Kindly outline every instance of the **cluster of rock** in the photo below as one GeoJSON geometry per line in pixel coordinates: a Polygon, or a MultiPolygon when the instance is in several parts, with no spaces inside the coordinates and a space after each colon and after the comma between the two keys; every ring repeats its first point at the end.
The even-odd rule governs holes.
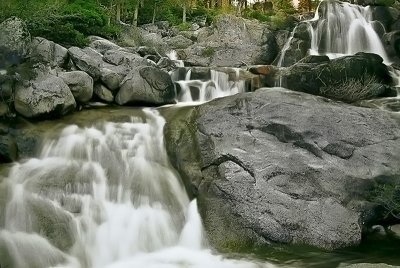
{"type": "Polygon", "coordinates": [[[153,62],[139,55],[136,48],[123,48],[107,40],[92,36],[89,47],[84,48],[72,47],[68,49],[51,41],[38,37],[31,38],[24,22],[16,18],[12,18],[0,24],[1,48],[4,56],[9,64],[17,65],[28,60],[30,64],[23,72],[29,73],[24,77],[18,72],[12,73],[3,69],[0,80],[0,112],[1,117],[14,108],[17,113],[27,118],[55,117],[64,115],[93,100],[98,100],[108,103],[123,105],[127,103],[156,105],[173,103],[175,96],[174,86],[168,73],[162,70],[153,62]]]}
{"type": "Polygon", "coordinates": [[[175,28],[169,28],[167,22],[141,26],[141,34],[143,43],[165,50],[172,49],[176,50],[181,60],[185,61],[185,66],[210,66],[237,67],[258,64],[271,64],[278,54],[279,50],[275,34],[267,25],[253,20],[249,20],[231,15],[224,15],[216,18],[215,22],[210,26],[206,27],[205,23],[193,24],[189,30],[180,31],[175,28]]]}

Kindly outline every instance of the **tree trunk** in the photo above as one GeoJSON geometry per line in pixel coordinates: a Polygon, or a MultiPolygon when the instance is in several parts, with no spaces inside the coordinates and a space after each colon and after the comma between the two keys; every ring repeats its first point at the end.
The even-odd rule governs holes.
{"type": "Polygon", "coordinates": [[[139,7],[139,2],[138,0],[135,6],[134,12],[133,23],[132,21],[133,26],[137,27],[138,23],[138,19],[139,7]]]}
{"type": "Polygon", "coordinates": [[[156,7],[157,9],[156,4],[155,2],[153,10],[152,23],[153,25],[155,23],[156,13],[156,7]]]}
{"type": "Polygon", "coordinates": [[[210,7],[211,9],[215,8],[215,0],[211,0],[210,3],[210,7]]]}
{"type": "Polygon", "coordinates": [[[116,21],[119,23],[121,20],[121,5],[120,0],[118,0],[116,4],[116,21]]]}
{"type": "Polygon", "coordinates": [[[185,23],[186,23],[186,16],[187,8],[185,2],[183,5],[183,9],[182,22],[185,23]]]}

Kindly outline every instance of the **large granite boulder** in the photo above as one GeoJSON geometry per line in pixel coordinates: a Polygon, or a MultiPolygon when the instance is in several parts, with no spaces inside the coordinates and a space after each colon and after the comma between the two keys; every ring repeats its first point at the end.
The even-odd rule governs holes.
{"type": "Polygon", "coordinates": [[[155,105],[157,105],[173,103],[175,98],[175,90],[174,85],[168,73],[154,67],[138,67],[133,69],[125,78],[121,85],[121,87],[114,100],[120,105],[132,103],[145,103],[155,105]]]}
{"type": "Polygon", "coordinates": [[[76,101],[82,103],[88,102],[92,97],[93,95],[93,78],[86,73],[82,71],[73,71],[71,72],[62,72],[58,74],[59,77],[63,79],[66,84],[68,85],[76,101]]]}
{"type": "Polygon", "coordinates": [[[171,38],[166,38],[166,42],[171,49],[184,49],[188,47],[193,44],[193,41],[181,35],[178,35],[171,38]]]}
{"type": "Polygon", "coordinates": [[[369,99],[390,94],[391,90],[389,86],[392,80],[388,69],[379,55],[367,53],[358,53],[352,56],[347,56],[331,60],[324,56],[308,56],[292,66],[285,68],[271,68],[275,70],[264,76],[264,85],[271,87],[277,85],[293,90],[305,92],[347,102],[354,102],[365,99],[369,99]]]}
{"type": "Polygon", "coordinates": [[[29,118],[46,117],[55,117],[64,115],[74,110],[76,106],[75,99],[68,86],[61,78],[48,73],[40,75],[33,80],[17,84],[15,90],[15,99],[14,103],[16,111],[25,117],[29,118]]]}
{"type": "Polygon", "coordinates": [[[36,37],[32,39],[31,52],[31,57],[36,60],[43,63],[48,64],[52,67],[63,67],[66,62],[68,58],[68,50],[60,45],[53,42],[40,37],[36,37]]]}
{"type": "Polygon", "coordinates": [[[29,54],[30,47],[31,43],[31,37],[27,27],[25,23],[21,19],[14,17],[12,17],[0,23],[0,68],[5,67],[3,66],[18,64],[25,57],[29,54]]]}
{"type": "Polygon", "coordinates": [[[114,43],[106,39],[99,37],[91,36],[92,41],[90,42],[89,47],[97,51],[102,54],[103,54],[109,50],[118,49],[120,49],[120,47],[114,43]]]}
{"type": "Polygon", "coordinates": [[[261,23],[230,15],[221,15],[216,20],[212,28],[212,32],[198,38],[198,42],[184,51],[187,56],[186,62],[192,65],[228,66],[235,67],[246,65],[263,64],[270,64],[275,58],[278,53],[278,47],[273,32],[267,28],[267,26],[261,23]],[[205,57],[208,61],[203,61],[205,57]]]}
{"type": "Polygon", "coordinates": [[[104,61],[110,64],[117,66],[121,65],[132,68],[144,65],[149,65],[149,62],[138,54],[133,53],[124,49],[117,49],[115,50],[111,50],[107,51],[104,55],[104,61]]]}
{"type": "Polygon", "coordinates": [[[395,114],[373,109],[361,108],[302,93],[273,88],[259,90],[253,93],[244,93],[210,102],[196,108],[187,107],[166,113],[167,123],[165,131],[167,150],[173,164],[180,173],[190,195],[198,198],[198,206],[211,244],[219,249],[236,249],[256,244],[282,243],[311,245],[327,249],[341,248],[359,244],[364,230],[379,219],[375,205],[367,201],[376,185],[400,180],[400,118],[395,114]]]}
{"type": "Polygon", "coordinates": [[[110,103],[114,101],[114,97],[112,92],[104,85],[100,83],[96,83],[94,86],[94,95],[98,97],[102,101],[110,103]]]}
{"type": "Polygon", "coordinates": [[[69,54],[71,57],[76,66],[82,71],[86,72],[96,80],[100,78],[102,61],[97,58],[90,55],[83,50],[77,47],[72,47],[68,49],[69,54]]]}

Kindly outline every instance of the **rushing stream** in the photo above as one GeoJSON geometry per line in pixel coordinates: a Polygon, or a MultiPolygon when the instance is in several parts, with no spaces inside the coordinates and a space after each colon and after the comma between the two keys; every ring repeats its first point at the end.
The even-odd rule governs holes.
{"type": "MultiPolygon", "coordinates": [[[[144,109],[141,116],[132,117],[129,122],[103,122],[84,127],[68,124],[56,138],[45,138],[39,156],[15,164],[0,184],[0,193],[6,184],[7,200],[4,211],[0,216],[0,268],[154,268],[247,268],[283,266],[288,267],[336,267],[345,262],[359,261],[384,262],[388,257],[376,252],[374,246],[387,243],[386,255],[396,263],[400,263],[400,257],[387,242],[379,239],[357,248],[333,252],[327,252],[306,248],[269,247],[248,252],[253,258],[226,257],[214,251],[208,246],[195,200],[190,201],[177,172],[171,167],[164,145],[163,129],[165,120],[156,109],[144,109]]],[[[314,19],[307,21],[311,37],[310,54],[327,55],[332,58],[362,51],[380,54],[387,63],[388,58],[374,27],[369,8],[335,2],[324,2],[324,6],[316,14],[314,19]]],[[[211,70],[210,79],[206,81],[191,78],[191,70],[187,71],[185,79],[176,81],[180,88],[177,98],[178,102],[199,103],[245,91],[245,82],[239,79],[239,68],[234,80],[230,79],[229,75],[223,72],[211,70]]],[[[293,32],[281,54],[278,65],[283,65],[285,54],[294,36],[293,32]]],[[[176,56],[172,53],[169,57],[176,61],[176,56]]],[[[399,73],[393,72],[394,76],[400,77],[399,73]]]]}
{"type": "Polygon", "coordinates": [[[9,187],[10,195],[5,212],[5,227],[0,233],[0,267],[28,268],[67,267],[75,268],[82,267],[111,267],[116,268],[139,267],[155,268],[174,267],[273,267],[268,264],[258,264],[242,261],[225,259],[211,252],[203,235],[201,219],[197,211],[196,199],[190,202],[177,174],[171,167],[164,147],[163,134],[164,118],[154,110],[144,109],[144,118],[133,118],[131,122],[121,123],[104,123],[91,127],[83,128],[73,125],[66,127],[57,139],[46,140],[39,157],[17,164],[12,168],[6,181],[9,187]]]}

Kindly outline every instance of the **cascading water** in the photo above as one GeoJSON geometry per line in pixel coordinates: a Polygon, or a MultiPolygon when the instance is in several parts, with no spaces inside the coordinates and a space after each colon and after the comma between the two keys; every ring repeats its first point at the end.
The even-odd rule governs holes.
{"type": "MultiPolygon", "coordinates": [[[[351,4],[346,2],[332,1],[322,1],[319,6],[313,19],[304,21],[308,27],[308,30],[311,36],[311,45],[309,51],[309,55],[326,55],[331,58],[335,58],[347,55],[352,55],[358,52],[368,52],[380,55],[384,60],[388,64],[390,61],[384,48],[382,42],[374,28],[379,22],[373,21],[371,8],[351,4]]],[[[288,49],[290,48],[293,37],[298,27],[296,27],[287,41],[282,51],[277,65],[281,67],[288,49]]]]}
{"type": "Polygon", "coordinates": [[[239,79],[239,75],[240,69],[235,69],[235,76],[236,76],[234,80],[230,80],[229,75],[226,73],[214,70],[210,70],[211,74],[211,79],[207,81],[197,80],[191,80],[191,70],[188,70],[184,80],[175,81],[180,86],[180,92],[178,93],[177,100],[178,102],[189,103],[200,103],[212,100],[212,99],[222,97],[233,95],[239,93],[245,92],[245,81],[239,79]]]}
{"type": "Polygon", "coordinates": [[[202,225],[195,200],[190,202],[177,174],[170,166],[163,142],[163,126],[165,122],[157,111],[145,109],[143,119],[137,118],[128,123],[104,123],[96,127],[80,128],[74,125],[65,128],[58,139],[46,141],[39,158],[28,160],[13,167],[6,180],[10,194],[5,213],[5,226],[0,232],[0,267],[27,268],[65,267],[72,268],[131,268],[135,267],[158,268],[187,267],[245,267],[273,267],[267,263],[262,265],[243,261],[228,260],[213,254],[207,248],[202,232],[202,225]]]}
{"type": "Polygon", "coordinates": [[[183,61],[178,59],[178,56],[176,51],[175,50],[171,50],[168,54],[167,52],[167,57],[174,62],[177,67],[184,67],[184,63],[183,61]]]}
{"type": "Polygon", "coordinates": [[[364,7],[344,2],[328,1],[326,2],[321,2],[313,19],[309,21],[311,33],[311,43],[310,54],[318,55],[322,54],[327,55],[331,58],[339,57],[345,55],[352,55],[358,52],[368,52],[378,54],[383,58],[386,63],[390,62],[380,39],[374,28],[374,22],[370,6],[364,7]]]}

